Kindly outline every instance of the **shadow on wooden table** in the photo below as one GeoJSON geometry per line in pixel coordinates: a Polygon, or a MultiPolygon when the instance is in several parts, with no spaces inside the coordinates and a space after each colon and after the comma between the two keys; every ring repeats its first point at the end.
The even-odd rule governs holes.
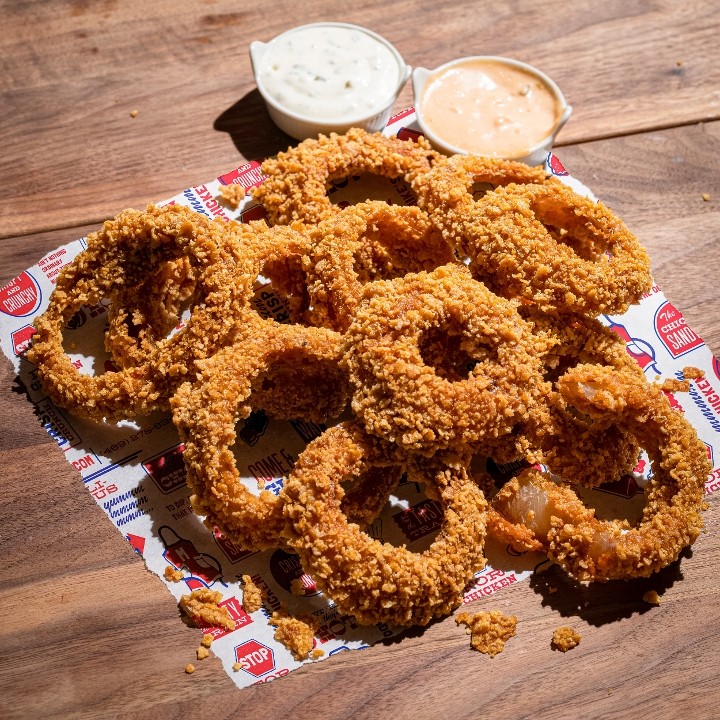
{"type": "Polygon", "coordinates": [[[636,614],[643,614],[655,607],[654,598],[660,603],[663,594],[676,583],[683,580],[681,562],[692,557],[692,548],[686,548],[677,561],[649,577],[623,581],[612,581],[605,583],[581,583],[568,576],[558,565],[551,565],[547,570],[533,574],[529,580],[531,588],[542,597],[542,604],[551,608],[563,617],[577,617],[596,627],[622,620],[636,614]]]}
{"type": "Polygon", "coordinates": [[[278,128],[271,120],[263,100],[257,89],[254,89],[220,114],[216,119],[213,126],[216,131],[228,133],[237,150],[247,159],[268,157],[286,149],[297,142],[278,128]]]}

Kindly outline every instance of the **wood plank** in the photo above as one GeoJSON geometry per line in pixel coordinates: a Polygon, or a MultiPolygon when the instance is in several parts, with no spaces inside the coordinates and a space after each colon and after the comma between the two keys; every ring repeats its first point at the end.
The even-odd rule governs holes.
{"type": "MultiPolygon", "coordinates": [[[[347,653],[296,672],[281,681],[237,691],[215,658],[203,661],[191,677],[182,672],[199,642],[199,631],[183,625],[173,599],[104,516],[37,421],[4,360],[0,365],[0,468],[0,536],[5,558],[0,567],[0,600],[4,609],[0,630],[0,684],[4,718],[69,717],[183,718],[195,710],[224,719],[247,713],[257,717],[437,718],[439,714],[468,720],[483,712],[512,717],[621,717],[643,712],[661,718],[713,716],[717,685],[715,662],[720,610],[716,578],[720,568],[719,499],[711,496],[706,531],[680,562],[647,580],[588,588],[571,582],[559,572],[507,589],[487,602],[471,605],[513,612],[520,618],[518,634],[494,660],[470,651],[468,639],[451,618],[362,652],[347,653]],[[549,649],[555,626],[571,624],[584,636],[579,647],[565,655],[549,649]],[[657,589],[664,599],[658,608],[641,601],[646,589],[657,589]]],[[[568,169],[620,214],[650,249],[657,283],[716,351],[720,348],[720,325],[717,319],[718,284],[714,280],[720,263],[716,156],[720,139],[720,122],[569,146],[558,153],[568,169]]],[[[85,226],[15,238],[0,244],[0,266],[9,278],[47,250],[87,232],[85,226]]]]}
{"type": "MultiPolygon", "coordinates": [[[[273,12],[262,12],[250,4],[222,0],[206,3],[164,1],[147,4],[63,0],[53,3],[0,1],[4,27],[0,43],[0,103],[3,108],[3,155],[0,161],[3,191],[0,197],[0,237],[96,222],[123,209],[166,197],[176,189],[207,180],[252,158],[283,150],[291,141],[270,123],[254,85],[246,46],[253,39],[268,40],[291,25],[287,19],[296,16],[294,0],[273,3],[273,12]]],[[[521,2],[472,3],[467,0],[439,7],[399,0],[395,3],[367,2],[347,6],[343,19],[373,28],[395,43],[410,65],[432,67],[458,56],[481,53],[509,55],[535,64],[558,80],[576,111],[559,138],[561,144],[720,117],[720,54],[716,40],[720,4],[716,1],[630,3],[614,0],[605,3],[521,2]]],[[[310,0],[303,5],[303,23],[328,18],[326,1],[310,0]]],[[[397,102],[398,109],[412,103],[409,84],[397,102]]]]}

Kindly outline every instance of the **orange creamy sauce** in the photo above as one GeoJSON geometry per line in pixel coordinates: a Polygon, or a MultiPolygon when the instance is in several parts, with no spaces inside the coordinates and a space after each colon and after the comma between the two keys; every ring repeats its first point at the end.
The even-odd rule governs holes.
{"type": "Polygon", "coordinates": [[[549,136],[556,127],[562,112],[561,105],[554,93],[541,79],[518,68],[495,61],[472,60],[456,65],[430,77],[421,99],[423,116],[427,127],[446,143],[466,152],[513,159],[524,156],[536,145],[549,136]]]}

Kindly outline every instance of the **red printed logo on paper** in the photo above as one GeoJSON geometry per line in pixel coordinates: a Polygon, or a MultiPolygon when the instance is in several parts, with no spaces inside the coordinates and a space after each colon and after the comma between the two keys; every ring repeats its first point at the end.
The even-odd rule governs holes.
{"type": "Polygon", "coordinates": [[[687,324],[682,314],[670,302],[666,302],[657,310],[654,321],[656,334],[673,358],[679,357],[704,344],[702,340],[687,324]]]}
{"type": "Polygon", "coordinates": [[[174,529],[164,525],[159,528],[158,534],[166,549],[163,553],[165,560],[177,569],[186,568],[192,576],[201,580],[208,586],[221,577],[222,573],[220,565],[216,558],[208,554],[199,552],[191,540],[179,536],[174,529]]]}
{"type": "Polygon", "coordinates": [[[186,472],[182,454],[185,447],[182,443],[142,462],[142,467],[163,493],[169,493],[180,487],[184,486],[186,481],[186,472]]]}
{"type": "Polygon", "coordinates": [[[713,357],[712,362],[712,367],[715,375],[719,380],[720,378],[720,361],[715,357],[713,357]]]}
{"type": "Polygon", "coordinates": [[[238,663],[240,663],[242,670],[258,678],[270,673],[275,667],[275,659],[273,650],[256,640],[252,639],[235,647],[235,656],[238,663]]]}
{"type": "Polygon", "coordinates": [[[224,535],[216,528],[213,531],[213,537],[220,548],[230,561],[234,563],[252,555],[256,551],[247,550],[240,548],[224,535]]]}
{"type": "Polygon", "coordinates": [[[553,175],[558,176],[568,176],[569,174],[560,161],[555,155],[551,153],[548,159],[548,163],[551,171],[553,175]]]}
{"type": "Polygon", "coordinates": [[[250,615],[243,609],[241,601],[237,598],[233,596],[218,603],[218,608],[226,608],[231,618],[235,623],[235,629],[231,630],[218,626],[202,626],[202,630],[204,634],[209,634],[216,640],[252,623],[253,621],[250,615]]]}
{"type": "Polygon", "coordinates": [[[270,562],[270,570],[273,577],[277,583],[287,591],[307,597],[316,595],[320,593],[313,578],[304,572],[298,556],[281,550],[276,550],[271,557],[270,562]],[[297,581],[303,584],[301,591],[297,581]],[[296,587],[293,591],[293,583],[296,587]]]}
{"type": "Polygon", "coordinates": [[[235,183],[242,185],[246,190],[258,186],[264,181],[265,177],[261,169],[262,162],[257,160],[253,160],[226,174],[219,177],[219,181],[226,185],[235,183]]]}
{"type": "Polygon", "coordinates": [[[641,338],[631,336],[631,335],[625,326],[612,320],[609,316],[605,316],[609,323],[609,328],[617,334],[625,341],[628,354],[635,360],[644,372],[651,372],[655,374],[659,372],[656,366],[655,350],[649,343],[641,338]]]}
{"type": "Polygon", "coordinates": [[[42,296],[39,284],[29,272],[25,271],[6,285],[0,289],[0,311],[14,317],[23,317],[33,314],[39,308],[42,296]]]}
{"type": "Polygon", "coordinates": [[[15,331],[11,335],[12,346],[15,355],[19,357],[23,355],[30,345],[32,336],[35,334],[35,330],[33,326],[27,325],[15,331]]]}
{"type": "Polygon", "coordinates": [[[402,127],[397,134],[398,139],[405,141],[406,140],[411,140],[417,143],[419,138],[423,134],[415,130],[410,129],[406,127],[402,127]]]}
{"type": "Polygon", "coordinates": [[[438,501],[427,499],[394,515],[393,518],[409,541],[413,541],[425,536],[439,529],[443,519],[443,509],[438,501]]]}

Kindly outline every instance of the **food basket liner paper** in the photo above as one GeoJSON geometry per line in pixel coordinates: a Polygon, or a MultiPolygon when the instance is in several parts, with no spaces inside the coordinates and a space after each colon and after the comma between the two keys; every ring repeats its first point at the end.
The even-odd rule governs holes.
{"type": "MultiPolygon", "coordinates": [[[[222,602],[237,625],[233,632],[211,626],[201,630],[214,636],[212,649],[235,684],[241,687],[282,677],[303,664],[273,638],[274,628],[267,623],[271,613],[281,607],[320,619],[314,643],[324,659],[341,652],[365,648],[401,630],[383,625],[361,627],[335,609],[303,572],[296,556],[282,551],[246,552],[218,533],[212,533],[191,510],[182,457],[182,447],[169,414],[154,414],[139,422],[122,422],[114,426],[84,421],[55,406],[43,392],[33,366],[23,356],[33,333],[33,317],[45,310],[59,271],[86,247],[85,239],[78,239],[51,252],[0,290],[0,339],[41,423],[80,474],[83,483],[107,516],[177,600],[194,589],[209,587],[222,593],[222,602]],[[242,575],[249,575],[266,593],[265,607],[249,615],[242,609],[242,575]],[[167,581],[163,574],[168,565],[184,574],[180,582],[167,581]],[[303,579],[304,595],[291,593],[292,580],[303,579]]],[[[720,487],[720,471],[714,448],[720,448],[720,367],[709,349],[656,286],[639,303],[622,316],[605,316],[600,319],[621,336],[650,381],[683,377],[683,368],[691,366],[704,370],[704,378],[691,380],[689,392],[669,394],[672,404],[687,416],[706,445],[714,467],[705,487],[708,494],[720,487]]],[[[256,411],[238,427],[237,460],[244,482],[257,493],[260,485],[278,494],[300,451],[325,428],[314,423],[275,421],[256,411]]],[[[402,483],[381,516],[368,529],[374,537],[415,550],[423,550],[443,519],[439,504],[424,497],[414,483],[402,483]]],[[[238,182],[248,189],[263,181],[259,161],[251,161],[213,181],[187,189],[167,202],[186,205],[207,216],[247,220],[263,217],[263,210],[248,197],[235,211],[222,201],[219,186],[238,182]]],[[[541,554],[523,553],[489,540],[486,550],[488,563],[467,588],[465,603],[485,598],[523,580],[549,564],[541,554]]],[[[93,357],[103,357],[102,336],[107,316],[104,304],[77,312],[66,332],[66,346],[77,365],[91,371],[93,357]]],[[[641,459],[635,473],[590,493],[597,512],[637,519],[643,505],[642,485],[647,468],[641,459]]],[[[404,183],[383,181],[351,177],[332,185],[333,201],[343,204],[373,196],[404,205],[413,199],[404,183]]],[[[412,108],[391,118],[385,133],[405,138],[419,135],[412,108]]],[[[555,155],[549,153],[545,168],[580,193],[593,197],[589,190],[568,174],[555,155]]]]}

